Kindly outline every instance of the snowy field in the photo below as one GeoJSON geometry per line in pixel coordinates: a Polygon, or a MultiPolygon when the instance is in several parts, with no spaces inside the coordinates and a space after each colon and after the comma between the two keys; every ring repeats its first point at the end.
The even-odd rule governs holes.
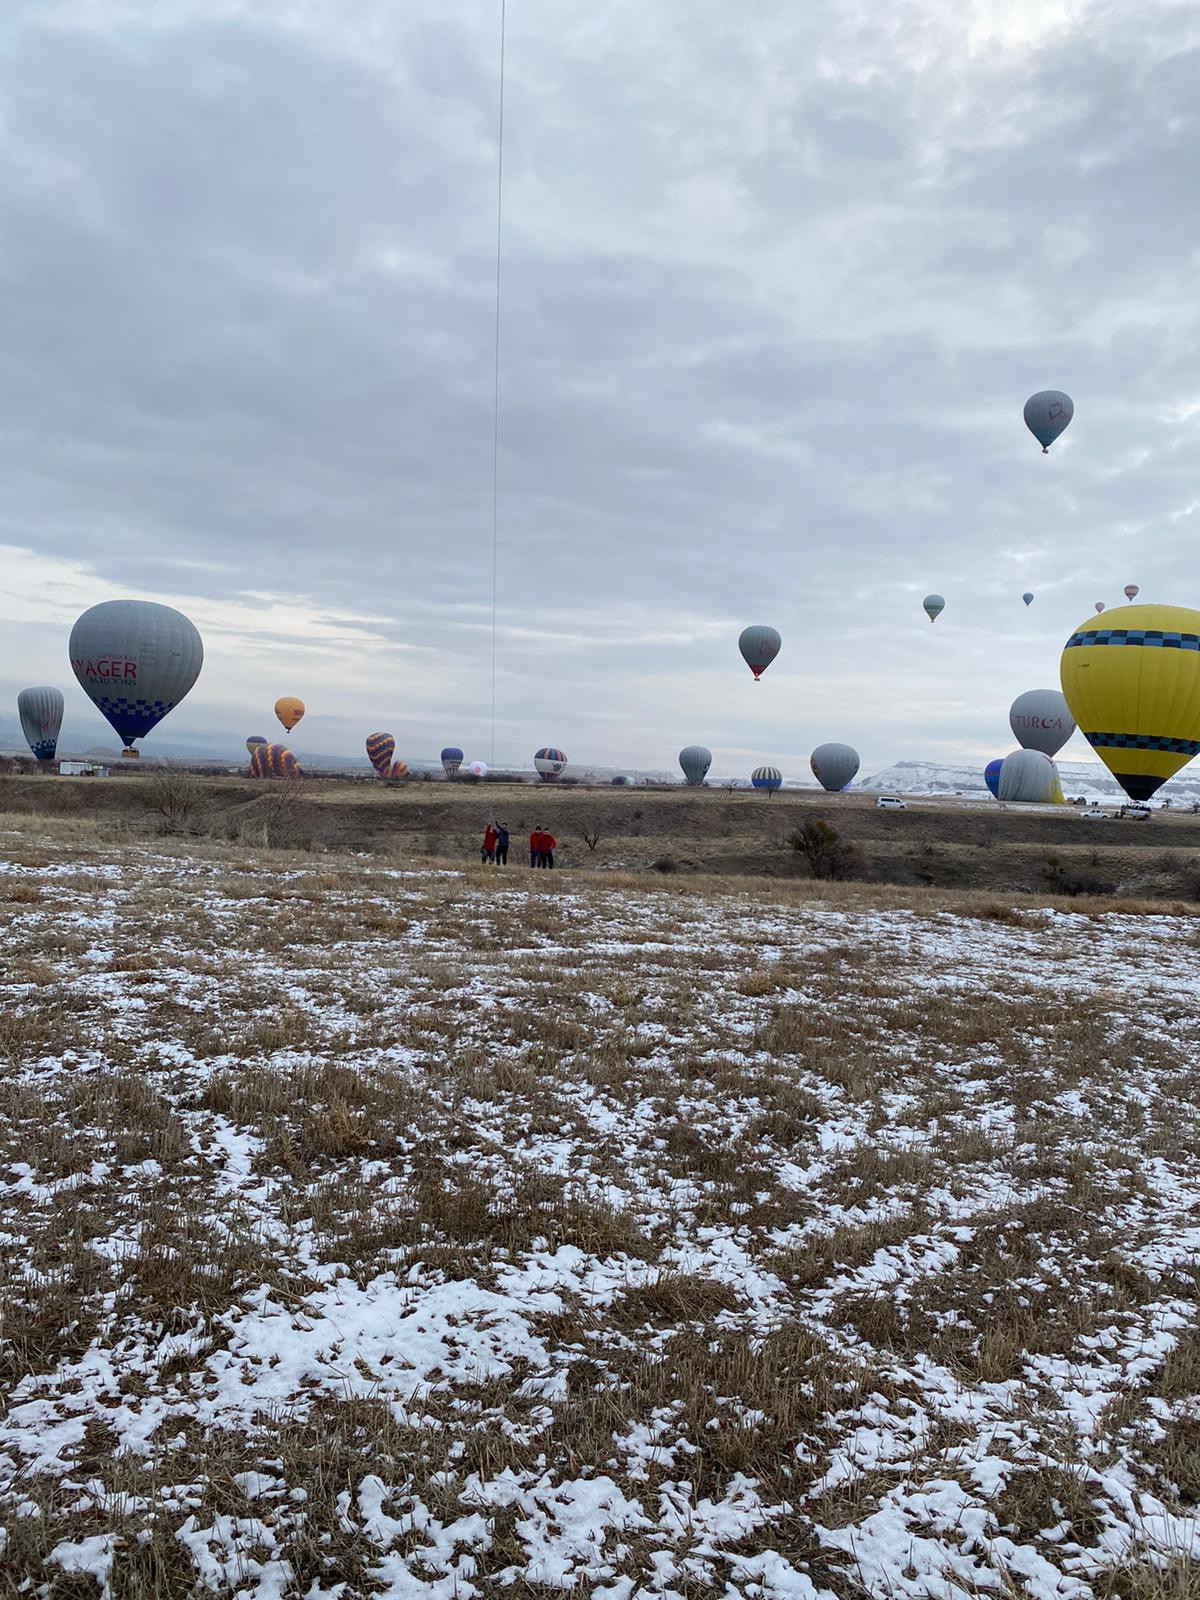
{"type": "Polygon", "coordinates": [[[824,892],[548,875],[389,871],[363,860],[102,842],[83,827],[0,833],[4,1387],[0,1443],[0,1593],[70,1596],[595,1596],[608,1600],[812,1600],[812,1596],[1193,1597],[1200,1593],[1200,1334],[1196,1331],[1200,1264],[1200,938],[1191,919],[1057,911],[825,886],[824,892]]]}

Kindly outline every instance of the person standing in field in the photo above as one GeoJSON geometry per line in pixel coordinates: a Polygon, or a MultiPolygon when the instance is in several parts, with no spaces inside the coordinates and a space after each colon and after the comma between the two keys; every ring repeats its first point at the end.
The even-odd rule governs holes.
{"type": "Polygon", "coordinates": [[[496,824],[495,861],[497,865],[506,865],[508,860],[508,852],[510,839],[509,830],[506,824],[501,822],[496,824]]]}
{"type": "Polygon", "coordinates": [[[554,866],[554,851],[557,842],[553,835],[546,831],[541,832],[541,866],[552,870],[554,866]]]}
{"type": "Polygon", "coordinates": [[[493,825],[489,822],[486,826],[481,849],[481,863],[485,864],[494,860],[497,834],[493,825]]]}
{"type": "Polygon", "coordinates": [[[542,830],[536,825],[529,836],[530,862],[531,869],[541,866],[542,830]]]}

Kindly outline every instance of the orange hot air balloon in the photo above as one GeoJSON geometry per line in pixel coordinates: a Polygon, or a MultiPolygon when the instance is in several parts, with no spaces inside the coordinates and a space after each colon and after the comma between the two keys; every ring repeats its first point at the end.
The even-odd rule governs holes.
{"type": "Polygon", "coordinates": [[[289,731],[295,727],[305,714],[305,705],[299,698],[291,696],[284,696],[277,700],[274,707],[275,714],[285,729],[289,731]]]}

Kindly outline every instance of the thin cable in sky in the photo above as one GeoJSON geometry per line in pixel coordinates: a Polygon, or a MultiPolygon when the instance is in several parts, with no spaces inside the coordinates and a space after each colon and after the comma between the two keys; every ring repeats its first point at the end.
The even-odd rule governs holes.
{"type": "Polygon", "coordinates": [[[499,479],[501,300],[504,97],[506,17],[506,0],[501,0],[499,74],[498,152],[497,175],[495,315],[494,342],[493,451],[492,517],[492,624],[490,761],[494,766],[496,753],[495,736],[496,700],[498,550],[498,487],[499,479]]]}

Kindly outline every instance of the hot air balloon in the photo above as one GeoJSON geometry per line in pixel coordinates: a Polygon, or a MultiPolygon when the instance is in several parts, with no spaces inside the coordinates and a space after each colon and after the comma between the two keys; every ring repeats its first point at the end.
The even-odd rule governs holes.
{"type": "Polygon", "coordinates": [[[612,786],[627,786],[630,781],[627,775],[616,775],[610,781],[612,786]]]}
{"type": "Polygon", "coordinates": [[[840,792],[850,784],[859,769],[860,761],[858,753],[850,746],[840,743],[827,743],[815,748],[810,757],[810,766],[815,776],[827,792],[840,792]]]}
{"type": "Polygon", "coordinates": [[[944,609],[946,602],[942,596],[932,592],[924,598],[922,605],[931,622],[934,622],[944,609]]]}
{"type": "Polygon", "coordinates": [[[453,777],[458,771],[464,759],[464,752],[458,747],[446,747],[442,749],[440,757],[446,777],[453,777]]]}
{"type": "Polygon", "coordinates": [[[1036,393],[1027,400],[1024,409],[1024,418],[1026,425],[1041,445],[1044,453],[1048,453],[1049,447],[1071,422],[1074,410],[1073,402],[1068,395],[1060,391],[1049,390],[1036,393]]]}
{"type": "Polygon", "coordinates": [[[269,741],[263,736],[249,736],[245,742],[245,747],[247,751],[248,755],[252,756],[256,747],[262,745],[266,745],[269,741]]]}
{"type": "Polygon", "coordinates": [[[770,766],[760,766],[751,773],[751,783],[754,788],[773,792],[781,787],[782,781],[782,775],[778,768],[770,766]]]}
{"type": "Polygon", "coordinates": [[[1107,622],[1089,618],[1067,640],[1059,666],[1063,692],[1081,732],[1132,799],[1144,801],[1200,751],[1200,612],[1172,606],[1147,604],[1119,608],[1107,622]]]}
{"type": "Polygon", "coordinates": [[[987,764],[984,770],[984,780],[988,790],[993,797],[998,798],[1000,773],[1003,765],[1003,758],[995,758],[987,764]]]}
{"type": "Polygon", "coordinates": [[[249,770],[251,778],[299,779],[302,775],[302,770],[292,751],[280,744],[266,743],[256,747],[251,755],[249,770]]]}
{"type": "Polygon", "coordinates": [[[1057,689],[1027,691],[1016,698],[1010,708],[1010,726],[1021,747],[1039,751],[1054,758],[1076,730],[1065,699],[1057,689]]]}
{"type": "Polygon", "coordinates": [[[393,781],[398,781],[406,778],[409,774],[409,770],[405,762],[401,761],[397,761],[391,766],[390,771],[385,775],[393,781]]]}
{"type": "Polygon", "coordinates": [[[1031,749],[1019,749],[1003,759],[999,776],[998,799],[1004,802],[1031,803],[1065,803],[1056,766],[1050,757],[1039,751],[1031,749]]]}
{"type": "Polygon", "coordinates": [[[1136,598],[1140,591],[1138,585],[1134,584],[1125,585],[1124,594],[1127,600],[1132,602],[1136,598]]]}
{"type": "Polygon", "coordinates": [[[689,745],[681,750],[678,759],[688,786],[701,786],[712,763],[712,754],[708,748],[698,745],[689,745]]]}
{"type": "Polygon", "coordinates": [[[488,767],[486,763],[479,760],[471,762],[467,769],[470,776],[477,779],[483,778],[488,773],[488,767]]]}
{"type": "Polygon", "coordinates": [[[64,696],[60,690],[51,686],[36,686],[20,691],[17,698],[17,707],[22,731],[34,755],[40,763],[54,760],[64,712],[64,696]]]}
{"type": "Polygon", "coordinates": [[[1094,602],[1094,609],[1097,614],[1102,613],[1105,609],[1105,602],[1101,601],[1094,602]]]}
{"type": "Polygon", "coordinates": [[[764,625],[751,625],[742,630],[738,643],[740,652],[750,669],[756,682],[779,653],[782,641],[779,632],[772,627],[764,625]]]}
{"type": "Polygon", "coordinates": [[[1033,592],[1025,591],[1022,596],[1023,601],[1026,607],[1031,605],[1035,597],[1033,592]]]}
{"type": "Polygon", "coordinates": [[[104,601],[80,615],[71,632],[68,651],[77,680],[123,741],[126,755],[137,756],[132,743],[145,735],[185,697],[198,677],[203,661],[203,644],[197,629],[187,617],[167,605],[139,600],[104,601]]]}
{"type": "Polygon", "coordinates": [[[305,704],[295,696],[284,696],[277,700],[274,707],[275,715],[285,729],[291,731],[305,715],[305,704]]]}
{"type": "Polygon", "coordinates": [[[561,750],[553,747],[543,747],[536,752],[534,758],[534,766],[543,781],[551,782],[557,779],[567,764],[567,758],[561,750]]]}
{"type": "Polygon", "coordinates": [[[389,777],[395,749],[395,739],[388,733],[372,733],[365,741],[366,753],[376,773],[380,778],[385,779],[389,777]]]}

